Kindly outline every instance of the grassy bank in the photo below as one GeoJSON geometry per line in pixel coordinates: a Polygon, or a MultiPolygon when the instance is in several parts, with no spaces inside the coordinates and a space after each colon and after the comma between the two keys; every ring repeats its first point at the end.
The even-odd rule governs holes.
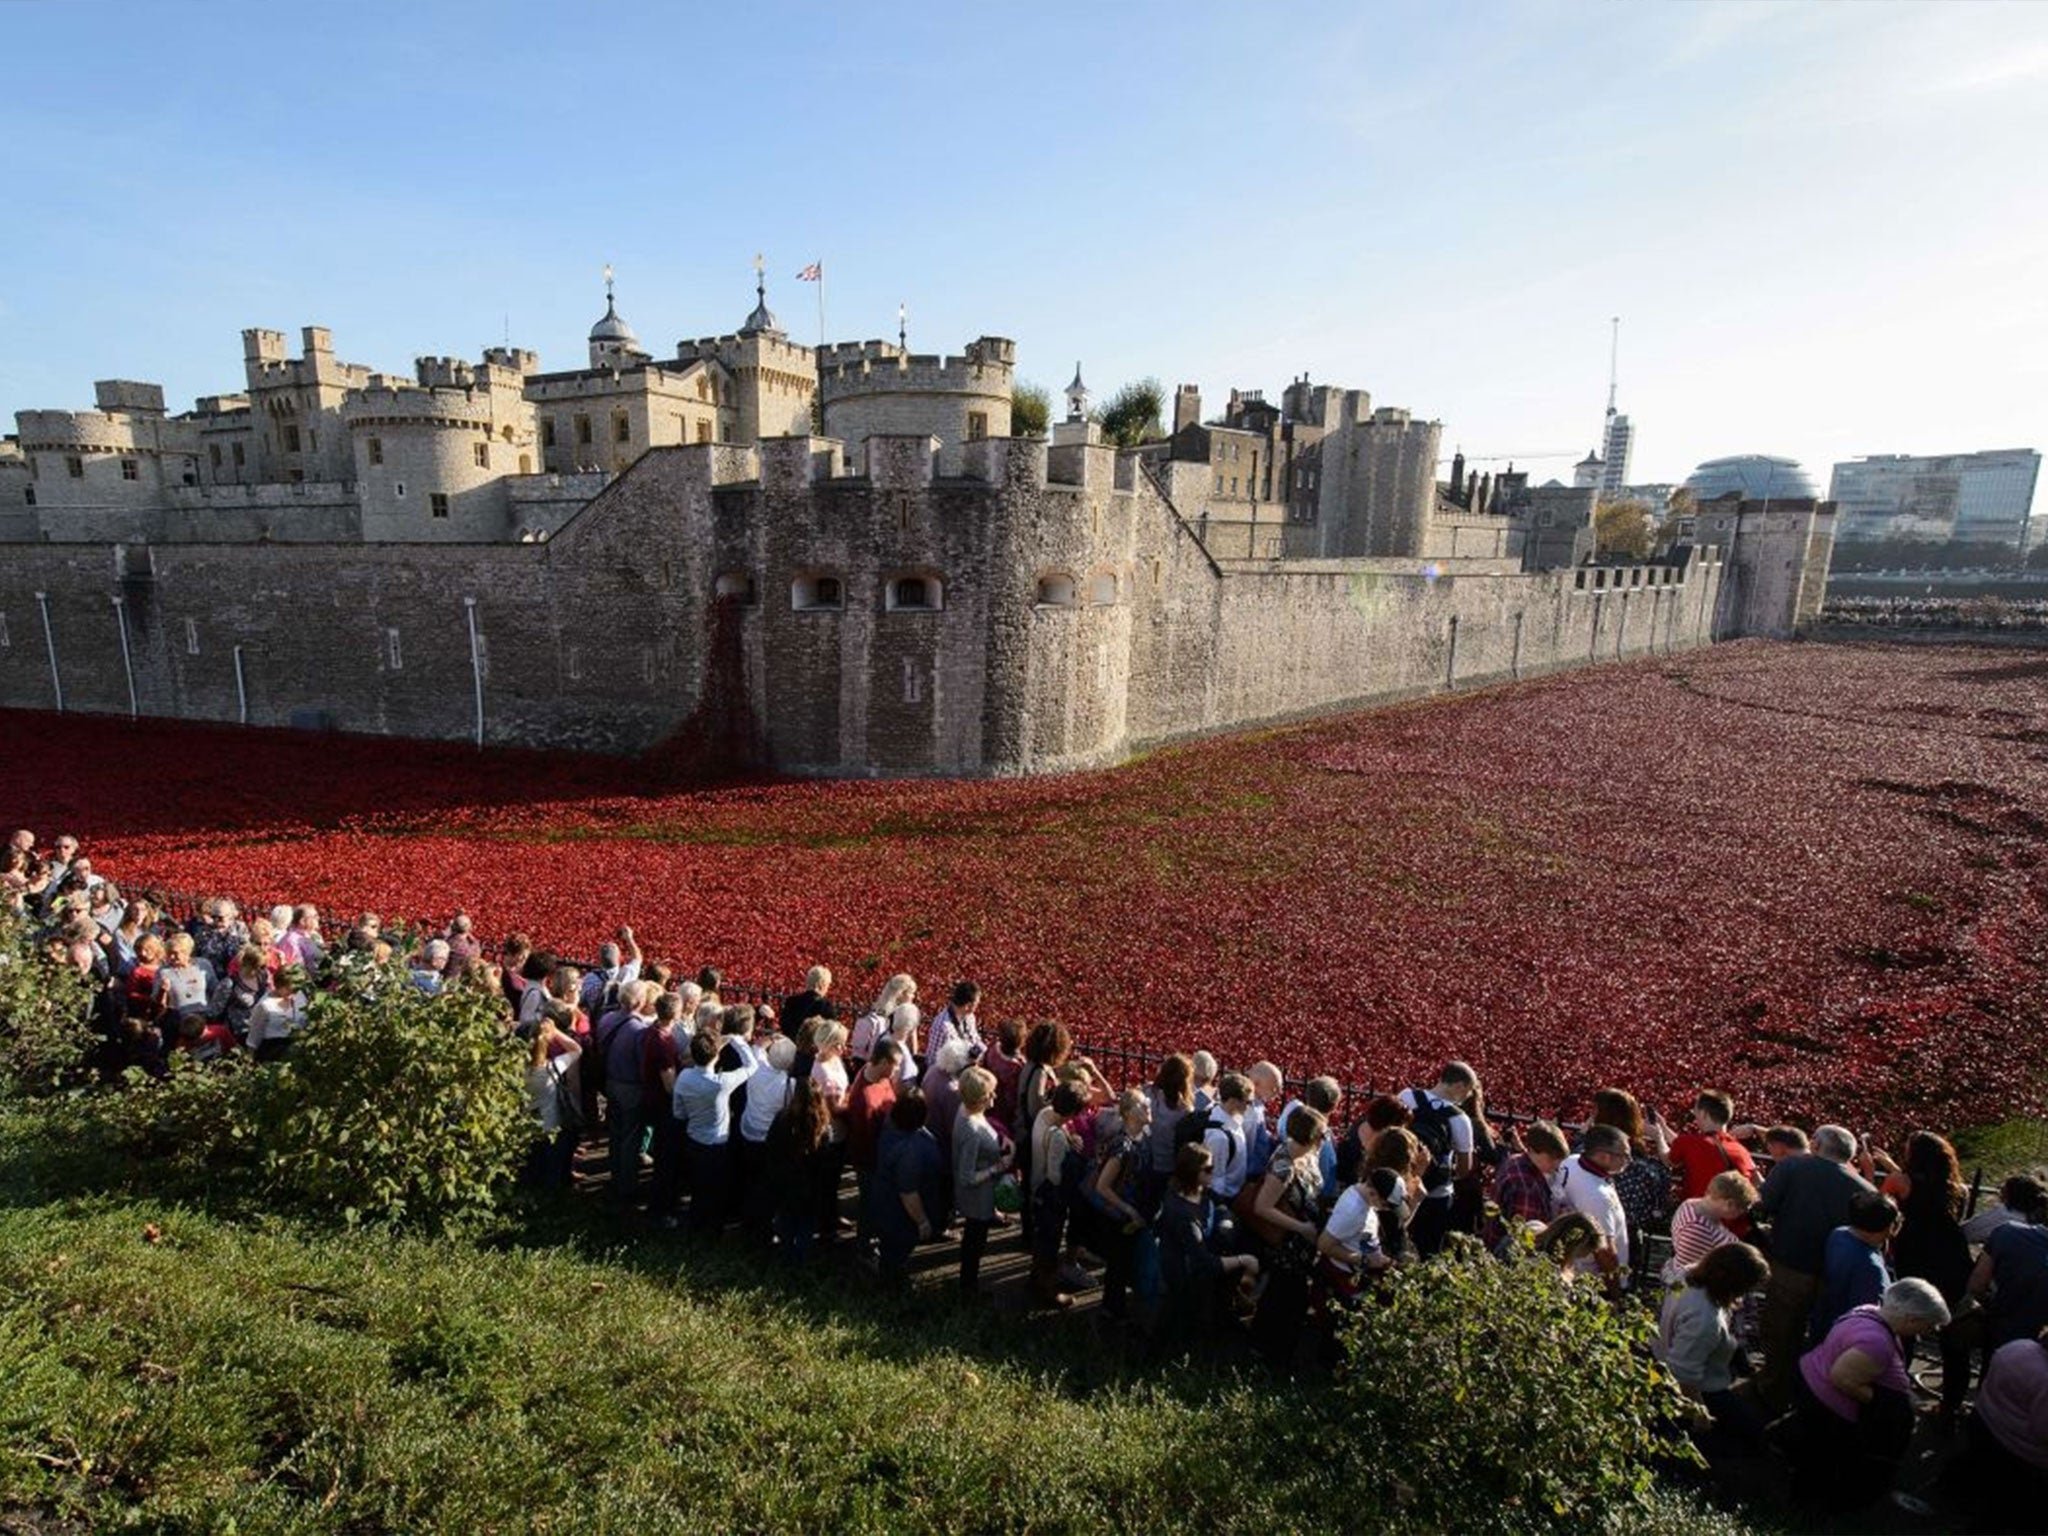
{"type": "MultiPolygon", "coordinates": [[[[879,1296],[838,1270],[769,1278],[738,1252],[700,1254],[652,1240],[631,1251],[589,1253],[570,1231],[522,1227],[430,1239],[253,1225],[147,1201],[107,1198],[0,1208],[0,1499],[0,1517],[172,1530],[628,1530],[645,1528],[950,1530],[1331,1529],[1400,1518],[1393,1474],[1415,1477],[1392,1446],[1382,1484],[1341,1487],[1315,1459],[1294,1454],[1323,1410],[1316,1388],[1279,1387],[1262,1378],[1138,1366],[1078,1329],[962,1311],[941,1300],[879,1296]]],[[[1714,1529],[1689,1503],[1663,1496],[1622,1528],[1714,1529]]]]}

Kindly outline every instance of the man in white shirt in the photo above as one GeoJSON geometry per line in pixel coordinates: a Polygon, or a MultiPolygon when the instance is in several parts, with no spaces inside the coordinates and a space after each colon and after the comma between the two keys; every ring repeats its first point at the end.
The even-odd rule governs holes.
{"type": "Polygon", "coordinates": [[[1251,1097],[1251,1084],[1246,1076],[1233,1072],[1223,1074],[1216,1086],[1217,1103],[1204,1112],[1208,1125],[1202,1139],[1212,1158],[1212,1193],[1226,1209],[1243,1188],[1250,1168],[1248,1135],[1244,1124],[1251,1097]]]}
{"type": "Polygon", "coordinates": [[[1615,1175],[1631,1161],[1632,1153],[1626,1133],[1614,1126],[1592,1125],[1586,1130],[1580,1152],[1566,1159],[1559,1168],[1555,1184],[1558,1213],[1583,1212],[1603,1238],[1601,1249],[1577,1266],[1584,1272],[1605,1274],[1612,1289],[1624,1285],[1629,1272],[1630,1252],[1625,1212],[1613,1182],[1615,1175]]]}
{"type": "Polygon", "coordinates": [[[1433,1164],[1424,1179],[1425,1194],[1411,1222],[1409,1235],[1425,1257],[1438,1252],[1450,1228],[1455,1181],[1471,1173],[1475,1165],[1475,1142],[1472,1124],[1462,1108],[1477,1086],[1476,1072],[1460,1060],[1445,1064],[1434,1090],[1404,1089],[1396,1096],[1413,1117],[1409,1128],[1430,1151],[1433,1164]]]}

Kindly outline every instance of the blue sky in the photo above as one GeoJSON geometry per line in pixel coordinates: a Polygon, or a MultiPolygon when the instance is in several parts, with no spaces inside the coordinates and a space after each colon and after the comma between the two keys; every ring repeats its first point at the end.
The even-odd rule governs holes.
{"type": "Polygon", "coordinates": [[[1098,392],[1136,375],[1199,383],[1213,408],[1231,385],[1276,391],[1301,371],[1444,421],[1447,442],[1558,474],[1595,442],[1605,401],[1609,315],[1622,315],[1621,404],[1637,421],[1636,479],[1681,478],[1698,459],[1740,451],[1790,452],[1817,470],[1853,453],[2040,446],[2048,394],[2048,4],[1688,4],[923,6],[212,5],[29,2],[0,11],[11,68],[0,121],[13,175],[0,257],[0,419],[21,408],[89,404],[95,377],[158,379],[176,401],[240,387],[240,329],[331,325],[342,356],[395,372],[423,353],[473,355],[507,334],[555,368],[579,364],[607,260],[618,268],[620,308],[652,349],[735,327],[751,305],[751,257],[767,253],[771,300],[795,335],[816,337],[816,292],[791,275],[822,259],[833,339],[891,335],[901,299],[918,348],[951,350],[983,331],[1016,338],[1022,374],[1058,389],[1079,357],[1098,392]]]}

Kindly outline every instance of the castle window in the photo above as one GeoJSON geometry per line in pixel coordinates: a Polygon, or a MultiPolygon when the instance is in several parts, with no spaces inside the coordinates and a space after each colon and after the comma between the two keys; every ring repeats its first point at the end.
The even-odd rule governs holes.
{"type": "Polygon", "coordinates": [[[501,437],[504,442],[509,443],[513,441],[514,435],[514,431],[512,425],[508,423],[501,428],[501,437]]]}
{"type": "Polygon", "coordinates": [[[713,433],[712,422],[700,420],[696,423],[695,436],[696,442],[702,444],[711,442],[713,433]]]}
{"type": "Polygon", "coordinates": [[[736,599],[740,606],[752,607],[758,604],[758,594],[756,580],[752,574],[743,572],[731,572],[717,576],[714,590],[716,597],[736,599]]]}
{"type": "Polygon", "coordinates": [[[541,422],[542,444],[543,448],[553,448],[556,442],[555,427],[555,420],[551,417],[544,417],[541,422]]]}
{"type": "Polygon", "coordinates": [[[1586,586],[1586,572],[1582,569],[1576,573],[1575,590],[1584,590],[1586,586]]]}
{"type": "Polygon", "coordinates": [[[450,515],[448,494],[443,493],[430,493],[430,516],[437,519],[446,519],[450,515]]]}
{"type": "Polygon", "coordinates": [[[79,456],[67,456],[66,461],[67,474],[74,479],[82,479],[84,475],[83,459],[79,456]]]}
{"type": "Polygon", "coordinates": [[[384,462],[383,449],[381,438],[373,436],[367,439],[367,462],[372,466],[381,466],[384,462]]]}
{"type": "Polygon", "coordinates": [[[1061,573],[1050,573],[1039,578],[1037,584],[1036,603],[1041,606],[1066,608],[1077,606],[1077,596],[1074,578],[1061,573]]]}
{"type": "Polygon", "coordinates": [[[299,428],[293,424],[287,424],[282,429],[283,445],[286,451],[295,453],[300,451],[301,444],[299,428]]]}
{"type": "Polygon", "coordinates": [[[406,495],[406,487],[404,482],[400,481],[394,483],[394,495],[396,499],[405,499],[406,495]]]}
{"type": "Polygon", "coordinates": [[[531,458],[529,454],[522,453],[518,457],[518,474],[525,475],[531,473],[531,458]]]}
{"type": "Polygon", "coordinates": [[[24,486],[24,504],[30,506],[36,505],[36,495],[34,486],[24,486]]]}
{"type": "Polygon", "coordinates": [[[576,443],[580,445],[587,445],[593,442],[591,422],[587,415],[578,414],[574,418],[574,430],[576,443]]]}
{"type": "Polygon", "coordinates": [[[245,445],[239,441],[232,444],[232,457],[233,463],[238,469],[245,464],[245,445]]]}
{"type": "Polygon", "coordinates": [[[287,472],[287,482],[296,485],[303,483],[305,478],[303,469],[294,467],[287,472]]]}
{"type": "Polygon", "coordinates": [[[969,412],[967,418],[966,438],[971,441],[985,439],[988,435],[988,415],[984,412],[969,412]]]}
{"type": "Polygon", "coordinates": [[[631,429],[629,417],[623,413],[617,413],[614,418],[614,433],[615,441],[622,443],[631,442],[631,429]]]}
{"type": "Polygon", "coordinates": [[[402,655],[399,629],[392,627],[385,630],[385,642],[386,658],[389,669],[394,671],[402,669],[402,655]]]}
{"type": "Polygon", "coordinates": [[[8,632],[4,613],[0,613],[0,650],[11,648],[11,639],[8,632]]]}
{"type": "Polygon", "coordinates": [[[474,460],[477,467],[482,468],[488,468],[490,463],[490,446],[488,442],[479,442],[473,447],[474,460]]]}
{"type": "Polygon", "coordinates": [[[209,444],[209,456],[210,466],[217,470],[222,466],[222,456],[220,443],[209,444]]]}
{"type": "Polygon", "coordinates": [[[892,578],[885,585],[885,611],[931,612],[942,608],[941,584],[937,578],[926,575],[914,574],[892,578]]]}
{"type": "MultiPolygon", "coordinates": [[[[1119,595],[1119,581],[1115,572],[1099,572],[1091,578],[1089,589],[1089,601],[1092,606],[1110,606],[1117,603],[1119,595]]],[[[1155,579],[1158,570],[1155,564],[1155,579]]]]}
{"type": "Polygon", "coordinates": [[[199,634],[196,619],[188,618],[185,621],[185,637],[187,654],[195,656],[200,654],[199,634]]]}
{"type": "Polygon", "coordinates": [[[792,608],[801,611],[835,611],[843,608],[843,589],[840,579],[835,576],[819,574],[806,574],[796,578],[792,585],[792,608]]]}
{"type": "Polygon", "coordinates": [[[908,704],[920,704],[923,698],[922,675],[912,658],[907,656],[902,658],[903,703],[908,704]]]}

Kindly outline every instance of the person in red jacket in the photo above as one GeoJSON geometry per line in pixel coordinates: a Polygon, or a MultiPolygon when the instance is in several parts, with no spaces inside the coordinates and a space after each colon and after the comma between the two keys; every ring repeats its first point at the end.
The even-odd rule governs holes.
{"type": "Polygon", "coordinates": [[[894,1038],[885,1035],[873,1045],[870,1056],[848,1090],[845,1115],[847,1161],[855,1170],[860,1192],[859,1227],[862,1238],[868,1236],[868,1186],[874,1175],[881,1131],[895,1103],[902,1047],[894,1038]]]}
{"type": "MultiPolygon", "coordinates": [[[[1734,1117],[1734,1103],[1726,1093],[1708,1089],[1697,1096],[1692,1112],[1692,1129],[1673,1139],[1666,1157],[1680,1184],[1678,1202],[1704,1197],[1708,1185],[1719,1174],[1732,1171],[1740,1174],[1753,1185],[1758,1182],[1755,1164],[1747,1148],[1731,1135],[1728,1128],[1734,1117]]],[[[1746,1219],[1739,1230],[1730,1226],[1738,1238],[1747,1231],[1746,1219]]]]}

